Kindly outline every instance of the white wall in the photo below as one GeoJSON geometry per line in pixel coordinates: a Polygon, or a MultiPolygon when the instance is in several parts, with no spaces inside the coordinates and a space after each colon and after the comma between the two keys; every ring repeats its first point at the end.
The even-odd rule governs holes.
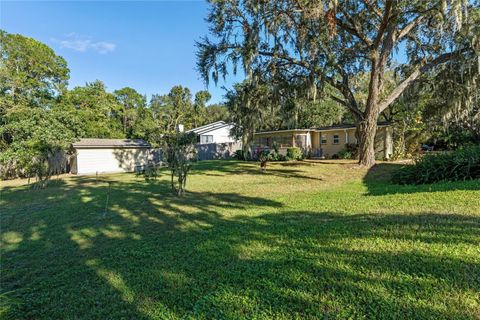
{"type": "Polygon", "coordinates": [[[131,172],[135,170],[136,166],[142,166],[147,164],[149,153],[149,149],[143,148],[93,148],[89,149],[76,149],[77,154],[76,158],[77,174],[88,174],[118,172],[131,172]]]}
{"type": "MultiPolygon", "coordinates": [[[[219,143],[236,142],[236,140],[232,137],[230,137],[230,131],[233,126],[234,125],[231,125],[216,129],[204,134],[199,135],[202,136],[206,136],[210,135],[213,136],[213,142],[211,143],[219,143]]],[[[202,137],[201,140],[202,142],[202,137]]]]}

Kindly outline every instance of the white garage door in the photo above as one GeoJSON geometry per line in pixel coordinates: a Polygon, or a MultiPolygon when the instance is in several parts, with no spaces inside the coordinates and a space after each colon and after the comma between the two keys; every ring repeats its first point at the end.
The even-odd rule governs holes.
{"type": "Polygon", "coordinates": [[[112,149],[77,149],[77,174],[86,174],[116,172],[130,172],[135,170],[136,166],[140,166],[145,165],[147,161],[148,151],[147,149],[135,148],[128,149],[124,148],[116,148],[112,149]]]}

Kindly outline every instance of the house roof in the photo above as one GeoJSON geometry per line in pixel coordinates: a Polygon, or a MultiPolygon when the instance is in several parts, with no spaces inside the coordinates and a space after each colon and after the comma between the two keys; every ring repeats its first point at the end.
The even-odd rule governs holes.
{"type": "Polygon", "coordinates": [[[231,126],[231,124],[224,121],[216,121],[218,122],[211,123],[206,125],[191,129],[185,132],[193,132],[200,135],[203,134],[222,128],[226,127],[231,126]]]}
{"type": "MultiPolygon", "coordinates": [[[[313,130],[320,131],[327,130],[346,129],[352,129],[357,127],[353,124],[340,124],[342,125],[325,126],[316,128],[313,130]]],[[[378,122],[377,125],[379,127],[383,127],[391,125],[391,123],[389,122],[378,122]]]]}
{"type": "Polygon", "coordinates": [[[111,139],[89,138],[83,138],[71,145],[75,148],[149,148],[151,144],[142,139],[111,139]]]}
{"type": "MultiPolygon", "coordinates": [[[[293,129],[283,129],[279,130],[263,131],[257,132],[254,134],[267,134],[281,132],[314,132],[329,131],[345,129],[354,129],[357,127],[353,124],[342,124],[340,125],[326,126],[315,128],[293,129]]],[[[389,126],[392,124],[389,122],[378,122],[377,125],[379,127],[384,127],[389,126]]]]}

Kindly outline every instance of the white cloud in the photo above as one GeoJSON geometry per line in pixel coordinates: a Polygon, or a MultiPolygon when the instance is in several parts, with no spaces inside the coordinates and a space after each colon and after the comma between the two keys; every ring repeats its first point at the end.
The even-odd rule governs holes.
{"type": "Polygon", "coordinates": [[[66,36],[66,38],[62,40],[56,39],[52,39],[52,41],[60,45],[61,48],[65,48],[80,52],[85,52],[90,50],[95,51],[101,54],[106,54],[115,50],[116,44],[111,42],[101,41],[94,41],[89,37],[80,36],[74,33],[71,33],[66,36]]]}

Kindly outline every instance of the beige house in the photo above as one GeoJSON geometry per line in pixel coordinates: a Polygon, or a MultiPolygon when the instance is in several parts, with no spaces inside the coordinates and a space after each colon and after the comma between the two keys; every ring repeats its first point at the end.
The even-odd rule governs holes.
{"type": "MultiPolygon", "coordinates": [[[[276,144],[280,153],[285,154],[288,147],[299,147],[308,155],[313,158],[330,158],[334,157],[341,151],[345,149],[347,144],[357,144],[356,134],[355,136],[356,128],[354,125],[339,125],[334,126],[306,129],[294,129],[258,132],[254,135],[254,148],[271,148],[276,144]]],[[[392,129],[389,123],[379,123],[375,140],[375,144],[376,156],[385,159],[389,159],[393,152],[392,135],[392,129]]]]}
{"type": "Polygon", "coordinates": [[[73,143],[72,146],[75,152],[73,159],[71,161],[71,173],[78,174],[112,173],[115,172],[131,172],[143,169],[150,158],[150,144],[141,139],[81,139],[77,142],[73,143]]]}

